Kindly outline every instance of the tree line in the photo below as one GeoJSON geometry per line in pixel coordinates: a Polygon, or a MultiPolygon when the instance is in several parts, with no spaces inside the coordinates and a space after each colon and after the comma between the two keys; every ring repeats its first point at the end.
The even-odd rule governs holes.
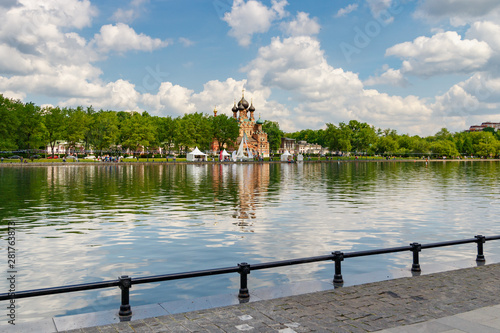
{"type": "MultiPolygon", "coordinates": [[[[64,108],[58,107],[41,107],[34,104],[7,98],[0,94],[0,151],[32,151],[52,146],[52,152],[59,141],[66,141],[67,148],[75,150],[83,145],[84,149],[112,153],[120,153],[128,149],[133,152],[145,151],[154,151],[160,148],[169,152],[185,152],[197,145],[203,151],[210,151],[212,140],[216,138],[220,146],[234,142],[239,134],[238,122],[233,118],[222,114],[216,116],[200,113],[192,113],[177,117],[163,117],[153,116],[147,113],[101,110],[96,111],[91,107],[64,108]]],[[[358,154],[412,156],[420,155],[459,156],[500,156],[500,133],[489,127],[480,132],[464,132],[450,133],[445,127],[434,135],[426,137],[399,134],[393,129],[378,129],[366,123],[352,120],[347,123],[342,122],[337,125],[328,122],[325,129],[314,130],[308,129],[286,134],[279,127],[278,121],[264,121],[263,129],[268,135],[271,152],[277,152],[281,144],[281,138],[285,137],[317,144],[327,148],[332,152],[349,152],[358,154]]]]}
{"type": "Polygon", "coordinates": [[[374,155],[417,156],[429,155],[455,157],[462,156],[496,157],[500,155],[500,133],[492,128],[486,128],[482,131],[472,132],[467,131],[452,133],[444,127],[433,136],[421,137],[417,135],[399,134],[393,129],[380,129],[363,122],[352,120],[347,123],[342,122],[337,125],[326,123],[326,129],[314,130],[309,129],[287,134],[285,136],[298,140],[304,140],[310,143],[316,143],[329,148],[330,151],[341,152],[350,152],[359,154],[374,155]]]}
{"type": "MultiPolygon", "coordinates": [[[[53,151],[58,142],[64,141],[69,149],[75,151],[82,145],[86,151],[92,150],[100,152],[121,153],[126,150],[134,152],[145,151],[155,151],[161,148],[165,151],[174,152],[185,152],[197,145],[203,151],[210,150],[213,139],[217,140],[220,149],[225,144],[231,145],[237,138],[239,134],[238,122],[234,118],[221,114],[216,116],[199,113],[192,113],[177,117],[163,117],[153,116],[146,112],[133,112],[101,110],[97,111],[90,107],[65,108],[55,107],[41,107],[31,103],[24,103],[20,101],[7,98],[0,94],[0,151],[33,151],[50,147],[53,151]]],[[[281,138],[278,124],[268,121],[263,124],[264,131],[277,134],[269,136],[274,148],[278,150],[281,138]]]]}

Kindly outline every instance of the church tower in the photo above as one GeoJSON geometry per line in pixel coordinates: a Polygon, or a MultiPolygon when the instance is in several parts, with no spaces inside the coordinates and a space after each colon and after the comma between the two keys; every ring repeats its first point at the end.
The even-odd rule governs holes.
{"type": "Polygon", "coordinates": [[[236,143],[236,148],[240,144],[245,133],[247,135],[249,146],[253,154],[263,157],[269,157],[269,144],[267,134],[263,132],[262,127],[264,122],[259,118],[256,122],[254,114],[256,110],[253,104],[253,99],[250,105],[244,97],[244,91],[243,89],[241,98],[237,105],[235,101],[233,108],[232,107],[233,117],[238,121],[239,127],[239,136],[236,143]]]}

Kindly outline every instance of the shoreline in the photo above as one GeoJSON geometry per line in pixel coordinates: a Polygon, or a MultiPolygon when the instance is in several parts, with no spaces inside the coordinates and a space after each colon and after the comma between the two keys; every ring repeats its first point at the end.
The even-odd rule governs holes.
{"type": "Polygon", "coordinates": [[[316,160],[295,162],[279,161],[239,161],[235,162],[219,161],[198,161],[194,162],[182,161],[160,161],[110,162],[64,162],[60,161],[54,162],[17,162],[6,161],[0,162],[0,167],[14,167],[49,166],[70,166],[101,165],[103,166],[118,165],[221,165],[244,164],[299,164],[322,163],[389,163],[393,162],[406,163],[435,163],[458,162],[499,162],[500,159],[427,159],[429,160],[421,159],[355,159],[341,160],[333,159],[331,160],[316,160]]]}

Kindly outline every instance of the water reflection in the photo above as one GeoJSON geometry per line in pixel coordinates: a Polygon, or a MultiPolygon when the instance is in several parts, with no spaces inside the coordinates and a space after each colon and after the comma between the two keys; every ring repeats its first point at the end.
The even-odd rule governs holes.
{"type": "MultiPolygon", "coordinates": [[[[141,276],[229,266],[244,261],[254,263],[327,254],[335,250],[350,251],[405,245],[415,241],[423,243],[470,237],[477,234],[494,235],[500,233],[495,221],[499,213],[500,186],[497,181],[500,175],[500,164],[496,162],[399,163],[395,162],[365,163],[333,163],[274,164],[132,165],[59,165],[23,168],[0,168],[0,252],[5,253],[6,225],[15,221],[19,242],[19,290],[112,279],[124,274],[141,276]]],[[[135,305],[232,292],[238,288],[238,276],[219,276],[209,278],[145,285],[132,289],[132,298],[135,305]]],[[[20,300],[23,319],[116,308],[119,301],[118,290],[109,290],[20,300]]],[[[315,279],[331,279],[333,268],[330,262],[253,272],[250,279],[250,288],[315,279]]],[[[357,258],[343,264],[343,273],[364,273],[385,268],[407,267],[411,262],[410,252],[366,258],[357,258]]],[[[474,246],[462,246],[458,248],[424,252],[420,261],[457,260],[475,256],[474,246]]],[[[487,244],[484,254],[500,253],[499,247],[487,244]]],[[[0,285],[5,290],[5,278],[0,285]]]]}

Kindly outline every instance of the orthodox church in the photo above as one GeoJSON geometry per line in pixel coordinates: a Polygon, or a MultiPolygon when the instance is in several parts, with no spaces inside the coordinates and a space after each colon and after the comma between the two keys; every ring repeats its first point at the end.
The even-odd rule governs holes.
{"type": "MultiPolygon", "coordinates": [[[[233,114],[233,118],[237,120],[239,125],[239,135],[233,148],[237,150],[245,135],[248,146],[254,156],[269,157],[269,143],[267,134],[263,132],[262,127],[264,121],[260,119],[256,120],[254,115],[255,109],[253,102],[249,104],[245,99],[243,92],[241,100],[236,104],[235,102],[232,110],[233,114]]],[[[216,111],[214,111],[215,117],[216,115],[216,111]]]]}

